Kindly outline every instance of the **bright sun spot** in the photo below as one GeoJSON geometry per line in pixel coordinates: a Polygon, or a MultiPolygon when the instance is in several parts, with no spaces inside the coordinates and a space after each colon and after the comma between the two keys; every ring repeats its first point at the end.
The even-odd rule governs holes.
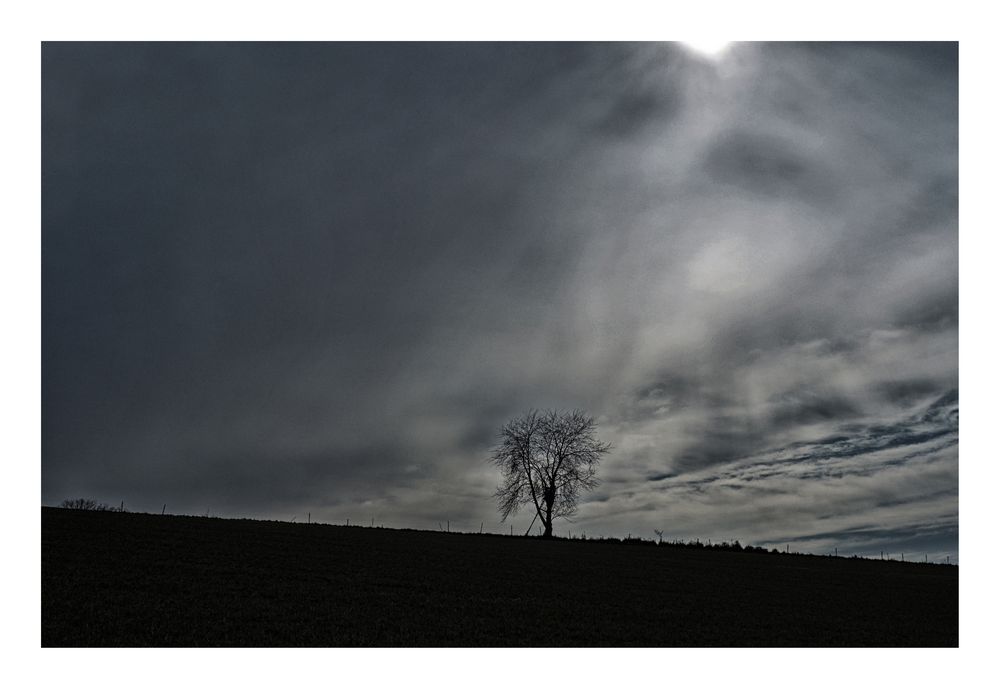
{"type": "Polygon", "coordinates": [[[690,50],[700,55],[713,59],[718,59],[725,51],[731,43],[731,41],[708,40],[697,40],[695,41],[682,41],[682,44],[690,50]]]}

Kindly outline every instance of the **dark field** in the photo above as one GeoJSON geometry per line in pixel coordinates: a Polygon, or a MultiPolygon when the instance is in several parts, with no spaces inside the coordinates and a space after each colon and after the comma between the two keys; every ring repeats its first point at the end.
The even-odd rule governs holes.
{"type": "Polygon", "coordinates": [[[678,548],[254,521],[68,510],[42,508],[42,646],[956,646],[958,642],[958,567],[836,558],[711,551],[678,548]]]}

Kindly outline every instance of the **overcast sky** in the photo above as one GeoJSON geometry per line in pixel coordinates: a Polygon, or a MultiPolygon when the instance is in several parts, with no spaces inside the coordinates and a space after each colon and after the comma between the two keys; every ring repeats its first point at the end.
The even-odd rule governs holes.
{"type": "MultiPolygon", "coordinates": [[[[492,496],[498,477],[488,458],[500,424],[530,408],[583,409],[598,418],[600,438],[614,444],[574,524],[556,524],[556,532],[723,539],[798,550],[958,558],[958,97],[956,44],[735,44],[714,59],[673,44],[46,44],[42,52],[42,503],[87,496],[139,510],[305,520],[383,523],[388,526],[503,531],[492,496]]],[[[523,532],[532,516],[523,511],[513,524],[523,532]]]]}

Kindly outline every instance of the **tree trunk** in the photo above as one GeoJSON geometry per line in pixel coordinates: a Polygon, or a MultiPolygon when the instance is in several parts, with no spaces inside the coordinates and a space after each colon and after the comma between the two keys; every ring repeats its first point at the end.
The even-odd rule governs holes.
{"type": "Polygon", "coordinates": [[[555,495],[555,486],[550,486],[545,489],[544,494],[544,499],[546,512],[543,518],[544,531],[543,536],[545,538],[552,538],[552,525],[553,519],[552,514],[555,495]]]}

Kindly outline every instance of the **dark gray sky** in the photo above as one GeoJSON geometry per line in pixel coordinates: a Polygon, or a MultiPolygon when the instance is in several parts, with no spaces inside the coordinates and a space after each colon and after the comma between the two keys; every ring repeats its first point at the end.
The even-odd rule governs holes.
{"type": "Polygon", "coordinates": [[[598,417],[601,438],[616,446],[602,465],[603,484],[557,532],[725,539],[804,550],[958,556],[958,108],[956,44],[736,44],[714,60],[672,44],[46,44],[42,52],[42,503],[83,496],[148,510],[275,518],[384,523],[391,526],[502,530],[491,496],[498,478],[487,460],[499,424],[531,407],[582,408],[598,417]]]}

